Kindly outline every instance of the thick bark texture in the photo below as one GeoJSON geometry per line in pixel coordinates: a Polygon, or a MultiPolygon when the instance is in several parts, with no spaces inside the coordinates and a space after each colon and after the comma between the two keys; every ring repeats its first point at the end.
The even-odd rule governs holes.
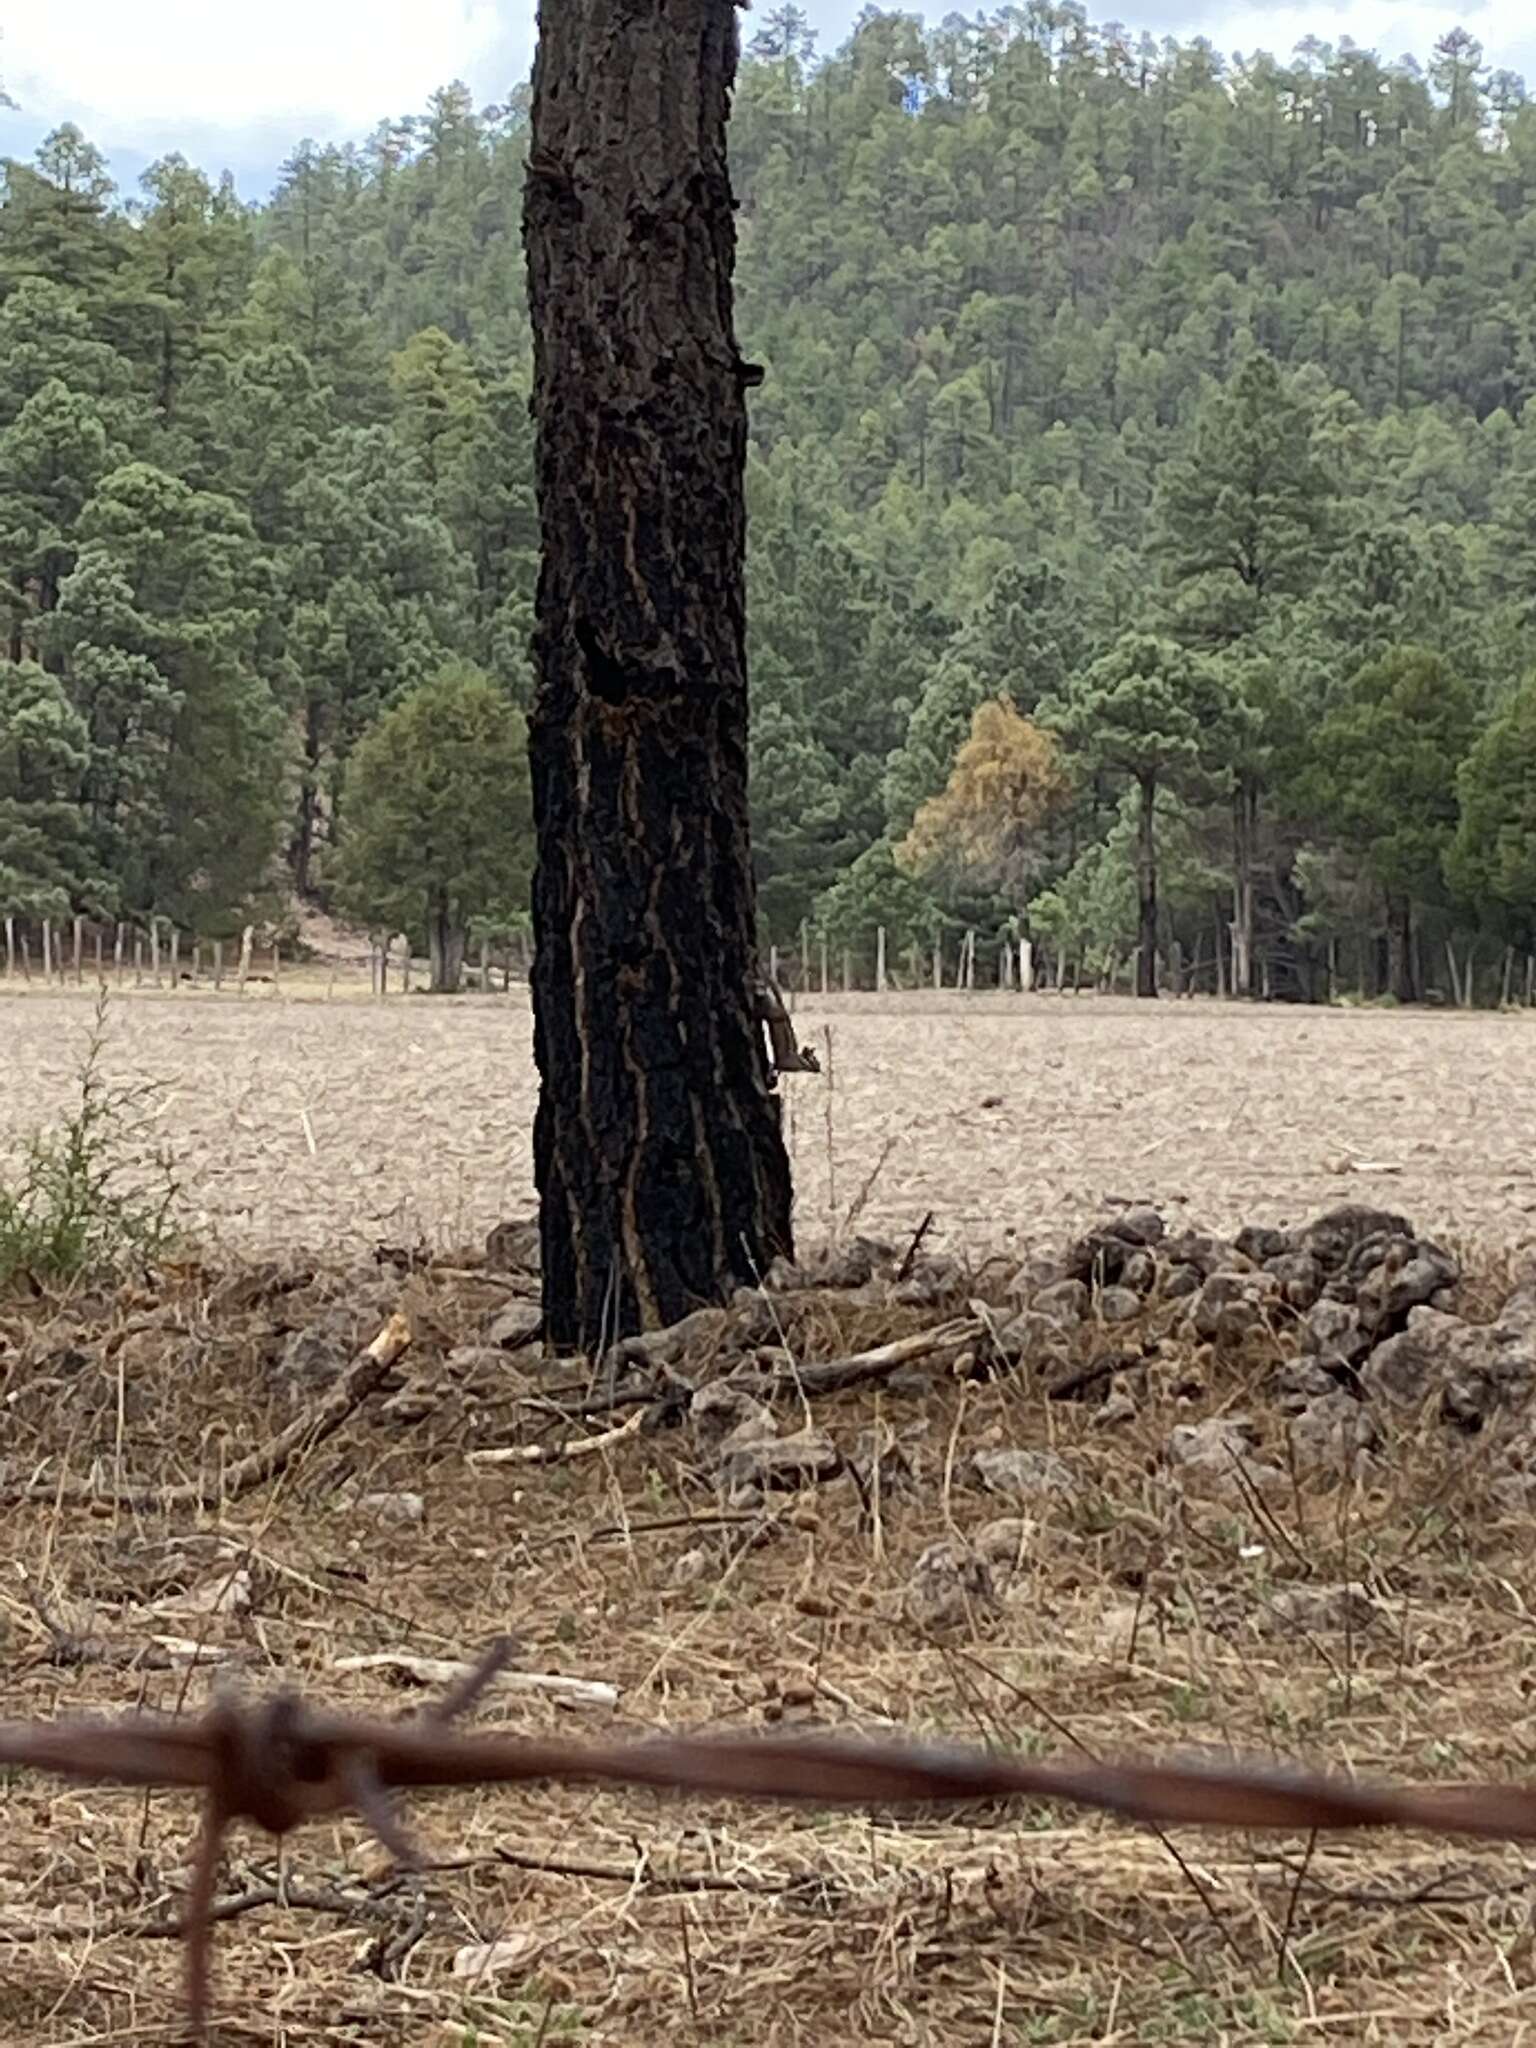
{"type": "Polygon", "coordinates": [[[555,1345],[590,1348],[613,1335],[664,1324],[750,1280],[791,1246],[789,1168],[755,1011],[756,937],[748,825],[743,563],[746,370],[733,339],[731,279],[735,239],[724,139],[736,54],[736,9],[725,0],[547,0],[541,14],[524,224],[535,351],[537,474],[542,533],[530,742],[538,859],[534,888],[534,1049],[542,1085],[533,1141],[541,1210],[546,1330],[555,1345]]]}
{"type": "Polygon", "coordinates": [[[1139,799],[1137,817],[1136,866],[1138,889],[1138,944],[1136,964],[1136,993],[1139,998],[1157,998],[1158,903],[1155,830],[1157,784],[1155,776],[1145,775],[1139,778],[1139,799]]]}

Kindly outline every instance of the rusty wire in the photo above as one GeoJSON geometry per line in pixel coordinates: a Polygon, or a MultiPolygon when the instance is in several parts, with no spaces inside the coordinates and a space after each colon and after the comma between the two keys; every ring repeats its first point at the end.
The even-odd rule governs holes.
{"type": "Polygon", "coordinates": [[[654,1738],[605,1745],[453,1733],[447,1723],[473,1705],[507,1661],[508,1645],[497,1644],[454,1691],[413,1720],[392,1723],[322,1714],[287,1692],[250,1707],[221,1700],[197,1721],[76,1719],[54,1724],[0,1725],[0,1763],[85,1781],[194,1790],[202,1795],[204,1816],[182,1932],[186,1950],[188,2019],[194,2039],[207,2039],[212,1908],[221,1846],[231,1823],[250,1820],[279,1837],[306,1821],[347,1812],[359,1815],[402,1866],[420,1863],[396,1816],[390,1794],[407,1789],[552,1781],[620,1784],[781,1801],[875,1807],[1033,1798],[1069,1802],[1144,1823],[1310,1832],[1391,1826],[1499,1841],[1536,1841],[1536,1787],[1363,1785],[1341,1777],[1236,1763],[1024,1762],[977,1750],[885,1741],[790,1737],[654,1738]]]}

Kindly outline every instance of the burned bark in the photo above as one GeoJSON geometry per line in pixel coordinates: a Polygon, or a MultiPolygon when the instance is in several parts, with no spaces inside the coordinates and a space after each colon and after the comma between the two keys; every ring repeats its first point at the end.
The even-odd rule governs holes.
{"type": "Polygon", "coordinates": [[[736,9],[717,0],[561,0],[542,9],[524,223],[535,350],[534,402],[542,543],[530,740],[538,861],[534,887],[535,1054],[542,1085],[533,1141],[540,1200],[546,1328],[554,1344],[584,1346],[674,1320],[757,1275],[791,1246],[789,1168],[755,1012],[756,936],[747,808],[747,701],[744,648],[744,388],[759,375],[739,359],[732,328],[733,209],[724,144],[736,53],[736,9]]]}

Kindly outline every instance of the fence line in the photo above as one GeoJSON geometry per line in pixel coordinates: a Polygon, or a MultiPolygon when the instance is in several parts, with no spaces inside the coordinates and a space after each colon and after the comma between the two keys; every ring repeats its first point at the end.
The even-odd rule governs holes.
{"type": "MultiPolygon", "coordinates": [[[[772,941],[767,948],[769,974],[786,995],[935,992],[1135,993],[1140,949],[1091,957],[1080,948],[1054,946],[1013,932],[954,927],[906,940],[900,955],[884,925],[853,935],[833,934],[806,921],[788,947],[772,941]]],[[[75,915],[68,926],[11,912],[3,916],[5,985],[84,986],[88,953],[95,981],[171,992],[206,990],[221,996],[229,984],[224,937],[208,938],[161,918],[106,924],[75,915]]],[[[1443,947],[1443,985],[1429,984],[1425,958],[1425,1002],[1456,1008],[1536,1006],[1536,956],[1508,946],[1479,960],[1472,942],[1461,953],[1449,938],[1443,947]]],[[[1232,989],[1226,952],[1197,938],[1189,953],[1177,938],[1155,956],[1155,979],[1160,995],[1227,998],[1232,989]]],[[[279,993],[304,962],[275,935],[259,945],[254,925],[240,931],[232,988],[241,997],[253,986],[279,993]]],[[[466,990],[504,994],[528,980],[531,959],[526,941],[500,946],[481,941],[461,980],[466,990]]],[[[424,985],[419,963],[398,934],[375,940],[366,963],[370,991],[377,1000],[424,985]]],[[[1318,997],[1330,1001],[1349,994],[1335,940],[1317,960],[1318,997]]],[[[346,977],[332,961],[323,988],[329,998],[346,977]]],[[[1260,961],[1256,994],[1271,996],[1268,962],[1260,961]]]]}
{"type": "Polygon", "coordinates": [[[399,1863],[422,1865],[394,1814],[389,1793],[407,1789],[525,1784],[540,1781],[638,1786],[811,1805],[867,1807],[1051,1800],[1096,1809],[1162,1832],[1179,1825],[1306,1834],[1399,1827],[1488,1841],[1536,1842],[1536,1792],[1526,1785],[1368,1785],[1337,1775],[1237,1763],[1031,1762],[977,1750],[900,1741],[786,1736],[652,1737],[606,1745],[455,1733],[447,1723],[475,1704],[507,1661],[510,1646],[497,1643],[440,1703],[412,1721],[392,1723],[316,1714],[290,1693],[251,1707],[221,1700],[196,1722],[147,1717],[0,1725],[0,1763],[81,1781],[189,1789],[203,1795],[203,1821],[186,1912],[176,1931],[186,1943],[188,2023],[195,2039],[207,2039],[210,1953],[216,1881],[226,1830],[247,1820],[280,1837],[304,1822],[351,1812],[364,1820],[399,1863]]]}

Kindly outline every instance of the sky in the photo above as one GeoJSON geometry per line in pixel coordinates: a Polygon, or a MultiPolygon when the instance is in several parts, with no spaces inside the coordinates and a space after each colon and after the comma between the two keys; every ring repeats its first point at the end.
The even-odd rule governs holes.
{"type": "MultiPolygon", "coordinates": [[[[434,87],[461,76],[482,104],[500,100],[527,74],[533,38],[534,0],[175,0],[70,0],[68,36],[34,0],[0,0],[0,76],[20,111],[0,111],[0,155],[28,157],[49,128],[71,119],[105,152],[120,186],[130,191],[147,163],[175,148],[212,174],[231,169],[244,197],[262,198],[295,141],[362,139],[381,118],[418,110],[434,87]]],[[[1450,9],[1418,0],[1289,0],[1263,5],[1171,0],[1149,12],[1148,0],[1103,0],[1089,12],[1158,34],[1205,35],[1223,52],[1266,50],[1282,58],[1309,32],[1329,41],[1346,35],[1390,60],[1407,51],[1424,58],[1438,35],[1459,22],[1482,40],[1489,63],[1523,73],[1536,90],[1536,13],[1527,0],[1465,0],[1450,9]]],[[[828,50],[844,37],[863,0],[804,0],[828,50]]],[[[932,19],[950,11],[956,0],[939,0],[925,10],[932,19]]]]}

